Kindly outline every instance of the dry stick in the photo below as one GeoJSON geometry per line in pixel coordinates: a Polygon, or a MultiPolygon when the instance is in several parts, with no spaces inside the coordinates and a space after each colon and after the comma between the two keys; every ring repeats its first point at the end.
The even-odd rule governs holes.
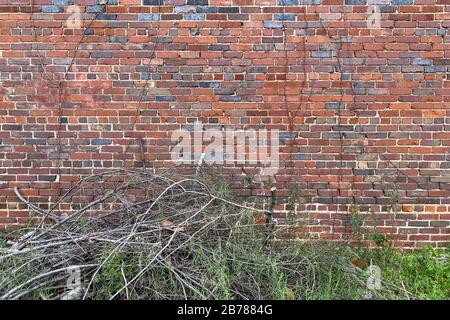
{"type": "Polygon", "coordinates": [[[146,168],[145,154],[144,151],[143,141],[142,137],[139,137],[138,141],[139,141],[141,156],[141,160],[143,168],[144,173],[145,172],[147,171],[146,168]]]}
{"type": "Polygon", "coordinates": [[[127,288],[128,283],[124,272],[124,261],[122,261],[121,269],[120,269],[122,277],[123,277],[124,283],[126,287],[126,296],[127,300],[129,300],[129,296],[128,287],[127,288]]]}
{"type": "MultiPolygon", "coordinates": [[[[48,284],[52,284],[50,283],[54,282],[54,278],[50,279],[52,280],[49,280],[39,283],[35,286],[18,294],[15,296],[8,298],[8,300],[17,300],[21,297],[47,285],[48,284]]],[[[47,300],[47,298],[43,295],[42,291],[40,294],[40,298],[43,300],[47,300]]],[[[64,286],[59,286],[57,287],[52,287],[54,288],[61,288],[64,286]]],[[[60,280],[63,278],[56,278],[60,280]]],[[[49,288],[50,290],[51,288],[51,287],[49,288]]]]}
{"type": "MultiPolygon", "coordinates": [[[[31,283],[44,277],[46,277],[57,273],[59,272],[66,271],[69,269],[66,267],[50,271],[39,275],[32,278],[12,289],[2,296],[0,298],[2,300],[6,299],[18,290],[31,283]]],[[[97,266],[97,264],[87,264],[85,265],[81,265],[73,266],[71,267],[84,268],[88,268],[97,266]]]]}
{"type": "MultiPolygon", "coordinates": [[[[58,282],[56,281],[60,278],[56,278],[56,280],[52,276],[51,280],[46,281],[43,283],[41,283],[34,287],[26,291],[19,294],[19,297],[26,294],[31,292],[38,288],[43,286],[51,282],[58,282]]],[[[62,261],[52,266],[53,267],[57,267],[66,263],[70,261],[68,260],[62,260],[62,261]]],[[[41,255],[24,264],[20,267],[25,266],[34,260],[42,259],[43,255],[41,255]]],[[[14,279],[9,282],[5,284],[3,280],[2,283],[5,286],[14,280],[16,279],[14,279]]],[[[14,270],[12,273],[16,274],[19,270],[14,270]]],[[[53,255],[61,255],[61,253],[56,253],[54,254],[50,254],[53,255]]],[[[18,273],[18,277],[19,277],[23,274],[19,273],[18,273]]],[[[14,299],[18,299],[18,296],[15,296],[14,299]]],[[[45,256],[46,258],[50,255],[46,254],[45,256]]]]}
{"type": "Polygon", "coordinates": [[[63,200],[75,189],[82,183],[91,179],[101,176],[114,173],[118,173],[124,171],[126,171],[126,169],[116,169],[108,171],[99,173],[82,178],[75,184],[63,195],[60,198],[51,208],[48,212],[52,212],[57,206],[63,200]]]}
{"type": "Polygon", "coordinates": [[[104,201],[115,193],[117,192],[117,190],[113,190],[109,192],[106,195],[99,199],[87,205],[73,214],[61,220],[50,228],[51,229],[46,230],[38,235],[37,235],[35,239],[40,237],[45,234],[49,232],[49,230],[55,229],[57,227],[65,223],[75,217],[80,215],[87,210],[92,207],[104,201]]]}
{"type": "MultiPolygon", "coordinates": [[[[103,177],[101,176],[116,174],[121,173],[125,173],[140,174],[136,171],[131,169],[121,168],[122,169],[118,169],[110,170],[91,175],[81,179],[74,185],[62,196],[60,198],[52,207],[49,211],[52,212],[57,206],[60,203],[74,190],[82,183],[98,177],[103,177]]],[[[165,178],[164,176],[160,175],[152,174],[153,178],[158,178],[163,180],[166,179],[170,181],[170,184],[174,182],[169,179],[165,178]]],[[[149,173],[145,173],[146,176],[149,173]]]]}
{"type": "Polygon", "coordinates": [[[104,201],[111,196],[120,191],[127,188],[129,185],[128,183],[127,185],[117,189],[109,192],[101,198],[93,202],[79,210],[75,213],[62,220],[58,220],[58,223],[54,225],[51,229],[55,229],[55,228],[71,219],[76,216],[80,215],[87,210],[96,205],[104,201]]]}
{"type": "Polygon", "coordinates": [[[13,256],[19,255],[43,249],[47,249],[52,247],[56,247],[62,245],[70,243],[76,243],[80,241],[89,240],[89,235],[85,235],[75,239],[71,238],[66,240],[60,241],[55,242],[40,246],[35,247],[31,247],[20,250],[16,250],[6,255],[2,256],[0,256],[0,259],[4,259],[9,258],[13,256]]]}
{"type": "Polygon", "coordinates": [[[27,205],[31,210],[39,214],[45,216],[43,217],[48,218],[54,221],[54,222],[58,222],[60,219],[56,216],[32,204],[25,199],[20,193],[17,187],[18,186],[14,186],[14,192],[19,199],[21,201],[27,205]]]}
{"type": "Polygon", "coordinates": [[[112,190],[100,198],[90,203],[73,214],[69,216],[63,220],[54,225],[53,225],[51,229],[53,229],[72,219],[77,216],[81,215],[82,214],[89,209],[94,206],[105,201],[107,199],[115,194],[120,191],[127,188],[129,186],[127,185],[116,189],[112,190]]]}
{"type": "MultiPolygon", "coordinates": [[[[19,271],[21,271],[21,270],[35,261],[41,260],[42,256],[37,256],[39,257],[35,257],[30,260],[28,260],[24,263],[11,271],[12,274],[20,274],[19,271]]],[[[0,281],[0,287],[4,286],[8,279],[6,277],[0,281]]],[[[59,256],[59,253],[54,253],[52,254],[47,254],[46,257],[47,258],[50,256],[59,256]]]]}

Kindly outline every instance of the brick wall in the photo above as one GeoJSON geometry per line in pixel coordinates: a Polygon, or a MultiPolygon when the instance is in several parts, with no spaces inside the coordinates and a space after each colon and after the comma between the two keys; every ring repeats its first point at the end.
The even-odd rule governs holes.
{"type": "Polygon", "coordinates": [[[410,248],[426,245],[443,246],[449,243],[450,175],[450,0],[110,0],[106,5],[100,0],[0,0],[0,226],[23,224],[30,213],[16,198],[12,189],[16,185],[29,201],[46,209],[65,190],[82,176],[102,169],[142,167],[140,147],[142,141],[147,166],[159,169],[170,166],[171,132],[181,128],[189,130],[196,121],[214,128],[262,128],[280,131],[280,150],[281,168],[272,180],[261,183],[244,183],[247,177],[258,172],[255,168],[237,166],[226,168],[237,194],[249,197],[268,196],[271,184],[277,185],[277,210],[308,217],[309,225],[297,228],[298,236],[349,241],[355,240],[355,217],[361,217],[363,234],[373,232],[373,226],[396,246],[410,248]]]}

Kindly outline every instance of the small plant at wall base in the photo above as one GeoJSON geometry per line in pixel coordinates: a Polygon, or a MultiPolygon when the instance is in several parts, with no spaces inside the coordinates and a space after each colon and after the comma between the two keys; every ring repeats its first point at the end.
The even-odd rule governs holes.
{"type": "Polygon", "coordinates": [[[388,246],[389,242],[389,240],[382,234],[378,232],[376,226],[373,226],[369,235],[369,239],[373,241],[378,247],[384,247],[388,246]]]}
{"type": "Polygon", "coordinates": [[[352,233],[358,242],[358,246],[361,246],[361,242],[363,238],[363,231],[362,229],[364,221],[359,211],[359,207],[356,203],[352,202],[349,207],[350,221],[350,225],[352,233]]]}

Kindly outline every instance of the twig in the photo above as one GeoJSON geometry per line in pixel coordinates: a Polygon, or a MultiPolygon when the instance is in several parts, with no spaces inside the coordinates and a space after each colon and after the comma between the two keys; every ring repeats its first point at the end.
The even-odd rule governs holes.
{"type": "Polygon", "coordinates": [[[45,218],[48,218],[55,222],[61,221],[60,220],[60,218],[34,205],[26,200],[20,193],[17,187],[18,186],[14,186],[14,192],[19,199],[21,201],[27,205],[31,210],[41,215],[45,218]]]}

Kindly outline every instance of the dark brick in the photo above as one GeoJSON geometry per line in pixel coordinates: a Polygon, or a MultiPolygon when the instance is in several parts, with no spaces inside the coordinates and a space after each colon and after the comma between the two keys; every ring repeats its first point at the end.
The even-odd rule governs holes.
{"type": "Polygon", "coordinates": [[[113,142],[109,139],[92,139],[91,142],[92,145],[109,145],[113,142]]]}
{"type": "Polygon", "coordinates": [[[434,60],[433,58],[433,64],[436,65],[450,65],[450,59],[435,58],[434,60]]]}
{"type": "Polygon", "coordinates": [[[98,20],[116,20],[117,18],[117,14],[103,13],[101,13],[96,16],[97,21],[98,20]]]}
{"type": "Polygon", "coordinates": [[[218,12],[221,13],[238,13],[240,12],[240,8],[238,7],[218,7],[218,12]]]}
{"type": "Polygon", "coordinates": [[[164,0],[143,0],[143,5],[148,5],[157,6],[162,5],[164,4],[164,0]]]}
{"type": "Polygon", "coordinates": [[[200,6],[206,6],[210,3],[207,2],[210,0],[187,0],[187,5],[200,6]]]}

